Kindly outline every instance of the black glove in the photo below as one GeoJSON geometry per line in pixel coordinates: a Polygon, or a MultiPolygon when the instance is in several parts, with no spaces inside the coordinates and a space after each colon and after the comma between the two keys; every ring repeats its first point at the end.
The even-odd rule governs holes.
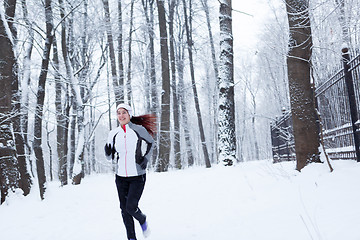
{"type": "Polygon", "coordinates": [[[107,156],[108,156],[115,153],[115,150],[113,146],[110,145],[112,144],[106,144],[104,150],[105,148],[105,152],[107,156]]]}
{"type": "Polygon", "coordinates": [[[146,169],[148,160],[144,157],[140,157],[138,163],[143,170],[146,169]]]}

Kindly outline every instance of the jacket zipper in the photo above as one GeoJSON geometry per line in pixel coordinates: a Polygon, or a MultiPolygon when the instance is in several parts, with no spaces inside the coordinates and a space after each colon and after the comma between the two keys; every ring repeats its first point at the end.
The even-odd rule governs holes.
{"type": "Polygon", "coordinates": [[[124,134],[125,144],[125,169],[126,177],[128,177],[127,168],[127,146],[126,142],[127,144],[126,137],[126,128],[124,124],[124,130],[125,136],[124,134]]]}

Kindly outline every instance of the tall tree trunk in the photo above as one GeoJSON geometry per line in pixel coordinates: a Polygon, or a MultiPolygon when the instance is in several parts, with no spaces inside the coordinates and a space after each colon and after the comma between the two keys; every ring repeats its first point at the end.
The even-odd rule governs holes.
{"type": "Polygon", "coordinates": [[[16,78],[17,78],[15,69],[16,65],[16,60],[13,48],[13,38],[8,24],[2,11],[0,11],[0,76],[1,76],[0,80],[2,88],[2,95],[0,99],[0,187],[1,193],[0,204],[2,204],[9,192],[14,190],[19,187],[18,182],[20,177],[17,164],[16,152],[13,135],[13,129],[11,119],[13,117],[12,108],[12,85],[16,78]]]}
{"type": "Polygon", "coordinates": [[[232,7],[231,0],[220,0],[220,14],[219,18],[220,22],[220,51],[219,78],[219,105],[218,114],[219,118],[218,123],[219,123],[218,134],[218,145],[219,161],[223,163],[226,166],[231,166],[237,159],[236,155],[235,116],[234,86],[234,76],[233,53],[232,17],[232,7]]]}
{"type": "MultiPolygon", "coordinates": [[[[27,28],[28,34],[26,48],[24,56],[23,65],[23,74],[21,86],[22,89],[30,89],[31,81],[31,59],[34,40],[34,30],[31,22],[28,17],[28,12],[26,2],[26,0],[22,0],[21,3],[23,15],[24,20],[27,28]]],[[[28,120],[29,110],[28,112],[29,106],[29,90],[25,91],[22,91],[22,99],[21,120],[21,124],[22,132],[25,133],[23,137],[24,139],[24,146],[26,150],[26,154],[28,161],[32,150],[28,140],[28,120]]],[[[30,170],[33,177],[34,175],[32,169],[33,169],[31,160],[29,161],[30,165],[30,170]]]]}
{"type": "Polygon", "coordinates": [[[170,139],[170,83],[169,60],[168,47],[167,38],[168,40],[167,33],[166,15],[165,11],[164,0],[157,0],[158,13],[160,33],[161,62],[162,78],[161,110],[160,127],[160,135],[159,154],[157,166],[156,171],[161,172],[167,171],[168,169],[170,153],[171,144],[170,139]]]}
{"type": "Polygon", "coordinates": [[[171,0],[169,3],[169,26],[170,48],[170,53],[171,69],[172,89],[173,107],[174,129],[174,145],[175,167],[180,170],[182,166],[181,161],[180,138],[180,128],[179,107],[179,103],[177,90],[176,77],[176,66],[175,51],[174,26],[174,22],[175,8],[178,4],[178,0],[171,0]]]}
{"type": "Polygon", "coordinates": [[[342,31],[342,38],[343,42],[349,46],[350,46],[351,42],[349,25],[347,19],[346,20],[345,5],[345,0],[335,0],[336,3],[340,12],[338,15],[339,21],[341,25],[342,31]]]}
{"type": "Polygon", "coordinates": [[[253,113],[251,118],[252,134],[254,150],[253,149],[254,155],[254,159],[252,160],[260,160],[259,145],[257,139],[256,129],[256,125],[255,123],[256,117],[255,119],[257,109],[256,106],[256,94],[252,93],[251,94],[252,103],[253,109],[253,113]]]}
{"type": "Polygon", "coordinates": [[[123,102],[124,100],[123,92],[124,80],[124,70],[123,51],[123,37],[122,28],[123,24],[122,15],[122,1],[124,0],[118,0],[118,40],[117,38],[118,46],[118,55],[119,75],[119,80],[117,84],[118,84],[120,93],[120,101],[123,102]]]}
{"type": "Polygon", "coordinates": [[[34,129],[34,136],[33,147],[36,159],[37,171],[40,194],[41,199],[44,199],[44,195],[46,188],[46,179],[44,162],[43,153],[41,145],[42,141],[42,123],[43,109],[45,96],[45,92],[46,80],[48,71],[48,67],[50,59],[50,52],[54,36],[52,35],[53,27],[53,18],[52,13],[51,0],[45,0],[46,31],[45,47],[44,48],[42,61],[41,70],[39,78],[37,96],[37,101],[35,114],[34,129]]]}
{"type": "Polygon", "coordinates": [[[211,54],[213,65],[215,76],[217,80],[219,75],[218,65],[216,57],[215,45],[214,43],[212,31],[210,18],[210,14],[208,4],[207,5],[208,0],[201,0],[206,17],[208,31],[210,44],[211,50],[211,54]]]}
{"type": "Polygon", "coordinates": [[[128,54],[128,61],[127,80],[127,93],[128,103],[131,103],[132,97],[131,77],[132,72],[131,74],[132,68],[131,70],[132,62],[132,43],[133,25],[133,18],[134,0],[131,1],[130,12],[130,21],[129,34],[129,38],[128,43],[129,41],[128,54]]]}
{"type": "MultiPolygon", "coordinates": [[[[154,35],[155,37],[154,28],[154,0],[142,0],[142,2],[145,14],[147,25],[147,29],[149,37],[149,48],[150,54],[149,58],[150,64],[150,80],[149,84],[150,88],[150,98],[148,102],[149,105],[148,110],[153,113],[157,114],[157,118],[159,114],[157,87],[156,75],[155,62],[155,58],[154,35]]],[[[153,156],[152,165],[155,166],[158,153],[158,147],[156,144],[153,152],[153,156]]],[[[157,133],[155,137],[156,139],[160,136],[157,133]]],[[[160,141],[156,141],[157,144],[160,141]]]]}
{"type": "Polygon", "coordinates": [[[309,14],[309,0],[298,1],[294,0],[286,0],[286,7],[288,16],[288,20],[290,32],[289,49],[287,60],[288,76],[293,126],[297,164],[296,169],[300,171],[304,167],[310,162],[319,162],[319,129],[317,116],[315,108],[314,97],[314,91],[311,85],[311,57],[312,41],[311,28],[309,14]]]}
{"type": "MultiPolygon", "coordinates": [[[[15,140],[18,168],[20,175],[19,183],[19,187],[23,190],[25,196],[30,193],[31,185],[31,178],[29,172],[28,174],[27,166],[25,150],[25,143],[21,123],[22,118],[21,99],[22,92],[19,88],[21,84],[18,77],[18,65],[15,54],[14,56],[13,75],[14,77],[12,83],[12,112],[15,116],[11,119],[13,127],[15,140]]],[[[16,41],[17,35],[17,31],[14,25],[15,14],[16,8],[16,1],[12,0],[7,0],[4,4],[5,8],[6,18],[14,40],[14,44],[18,41],[16,41]]],[[[15,44],[12,49],[15,49],[15,44]]]]}
{"type": "Polygon", "coordinates": [[[186,96],[185,92],[184,75],[184,53],[183,44],[179,44],[178,50],[177,63],[177,67],[179,79],[178,84],[179,103],[181,107],[182,125],[184,126],[183,131],[184,129],[185,146],[188,166],[193,166],[194,162],[194,159],[189,127],[187,110],[185,96],[186,96]]]}
{"type": "Polygon", "coordinates": [[[74,100],[73,92],[72,95],[70,97],[70,106],[71,116],[69,116],[71,119],[69,123],[70,127],[69,126],[70,136],[70,145],[69,152],[70,150],[69,169],[69,177],[72,178],[75,161],[75,157],[76,135],[76,115],[77,103],[75,99],[74,100]]]}
{"type": "MultiPolygon", "coordinates": [[[[74,159],[74,168],[72,172],[73,176],[73,184],[80,184],[82,178],[84,174],[84,169],[83,154],[85,141],[84,140],[84,107],[82,97],[83,94],[77,79],[74,75],[72,65],[70,62],[67,45],[68,45],[66,40],[68,36],[67,37],[66,30],[66,24],[64,20],[62,23],[62,36],[61,40],[62,50],[67,76],[70,81],[72,91],[74,95],[74,110],[76,111],[76,115],[78,130],[78,141],[76,145],[74,159]]],[[[64,5],[62,0],[59,0],[61,18],[64,19],[65,15],[65,10],[64,5]]]]}
{"type": "Polygon", "coordinates": [[[185,23],[186,32],[188,49],[190,68],[190,72],[191,76],[192,86],[194,97],[195,106],[200,134],[205,163],[206,167],[210,169],[211,165],[207,148],[207,145],[203,126],[201,113],[199,101],[197,91],[195,79],[194,68],[193,63],[192,46],[191,33],[189,27],[186,8],[186,4],[185,0],[183,0],[184,13],[185,23]]]}
{"type": "MultiPolygon", "coordinates": [[[[218,117],[218,81],[219,77],[218,62],[216,56],[215,46],[213,38],[211,23],[210,18],[210,14],[208,4],[208,0],[201,0],[203,7],[205,13],[208,31],[211,50],[211,54],[212,60],[215,76],[215,82],[213,92],[209,97],[212,97],[212,101],[213,105],[212,106],[214,114],[213,121],[213,128],[212,132],[214,133],[213,138],[214,145],[214,149],[218,149],[217,142],[218,120],[217,115],[218,117]]],[[[213,160],[218,158],[217,157],[218,156],[214,157],[213,156],[213,160]]],[[[215,152],[214,155],[216,154],[217,155],[215,152]]]]}
{"type": "Polygon", "coordinates": [[[59,166],[58,175],[60,181],[62,186],[68,184],[67,167],[67,157],[65,154],[64,144],[66,136],[65,135],[65,128],[66,120],[63,111],[64,107],[63,106],[62,91],[63,85],[61,82],[59,68],[59,62],[58,49],[55,37],[54,36],[53,51],[53,59],[55,71],[55,103],[56,115],[57,127],[56,125],[57,131],[57,150],[59,166]]]}
{"type": "Polygon", "coordinates": [[[105,23],[107,35],[107,39],[109,48],[109,54],[111,66],[111,69],[113,84],[114,91],[116,104],[117,105],[124,101],[124,96],[123,87],[118,80],[117,72],[116,67],[115,51],[114,47],[113,38],[111,27],[110,12],[109,5],[109,1],[107,0],[103,0],[103,4],[105,13],[105,23]]]}

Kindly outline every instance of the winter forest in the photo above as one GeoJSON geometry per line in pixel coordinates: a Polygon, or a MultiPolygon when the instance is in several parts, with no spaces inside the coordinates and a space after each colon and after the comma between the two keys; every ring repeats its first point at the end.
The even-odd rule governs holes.
{"type": "MultiPolygon", "coordinates": [[[[41,200],[46,200],[49,186],[83,185],[83,181],[96,175],[110,176],[114,167],[104,156],[104,145],[109,131],[117,126],[116,105],[125,102],[132,106],[135,116],[153,113],[157,119],[156,147],[147,168],[150,173],[180,176],[176,170],[193,171],[198,168],[217,169],[226,175],[226,170],[247,163],[260,167],[274,165],[271,128],[285,113],[292,116],[293,135],[286,141],[292,140],[296,152],[289,171],[295,170],[300,175],[309,163],[323,162],[324,141],[321,130],[337,117],[327,117],[318,105],[346,114],[345,107],[335,108],[330,100],[338,96],[315,91],[342,66],[344,48],[355,56],[360,46],[360,0],[258,0],[254,1],[236,0],[19,0],[0,0],[0,7],[0,98],[0,168],[1,204],[9,195],[18,194],[26,196],[35,191],[41,200]]],[[[307,225],[308,239],[322,239],[317,229],[307,225]]],[[[360,99],[358,94],[355,99],[358,120],[360,116],[360,99]]],[[[354,134],[355,146],[359,146],[360,136],[354,134]]],[[[330,153],[339,147],[328,147],[330,153]]],[[[360,86],[357,79],[355,92],[360,86]]],[[[245,239],[266,239],[249,237],[245,239]]],[[[348,147],[341,144],[343,150],[348,147]]],[[[253,165],[245,165],[252,169],[253,165]]]]}

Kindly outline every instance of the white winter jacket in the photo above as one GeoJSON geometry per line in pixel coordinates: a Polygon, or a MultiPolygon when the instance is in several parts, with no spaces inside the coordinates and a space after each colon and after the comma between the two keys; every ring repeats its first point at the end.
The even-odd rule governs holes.
{"type": "Polygon", "coordinates": [[[125,130],[120,126],[110,131],[108,135],[107,144],[110,144],[111,146],[115,146],[115,153],[112,157],[112,154],[106,156],[108,160],[114,160],[116,164],[116,174],[119,176],[126,177],[137,176],[142,175],[146,173],[146,169],[142,169],[140,165],[139,165],[143,160],[148,162],[150,160],[152,153],[154,140],[151,136],[143,126],[134,124],[130,122],[125,125],[125,130]]]}

